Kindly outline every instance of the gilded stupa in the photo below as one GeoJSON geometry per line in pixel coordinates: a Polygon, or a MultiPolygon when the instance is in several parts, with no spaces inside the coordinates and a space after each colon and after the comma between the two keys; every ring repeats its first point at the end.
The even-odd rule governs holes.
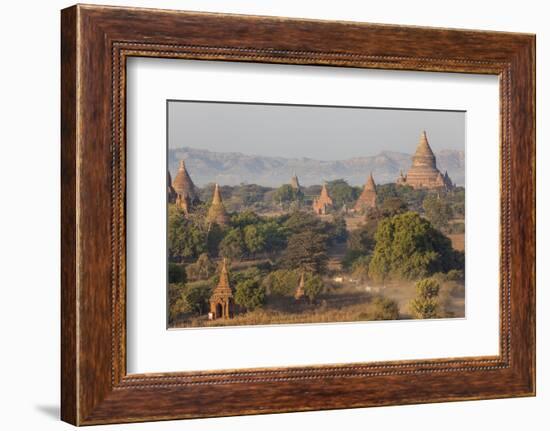
{"type": "Polygon", "coordinates": [[[414,188],[435,189],[444,189],[449,190],[455,187],[447,173],[443,174],[437,169],[436,162],[436,158],[428,142],[427,135],[424,130],[420,136],[420,140],[415,153],[412,159],[412,165],[406,175],[401,174],[396,183],[402,185],[409,185],[414,188]]]}
{"type": "Polygon", "coordinates": [[[372,173],[369,176],[361,194],[355,204],[354,210],[360,212],[365,211],[368,209],[376,207],[376,200],[377,196],[376,185],[372,173]]]}

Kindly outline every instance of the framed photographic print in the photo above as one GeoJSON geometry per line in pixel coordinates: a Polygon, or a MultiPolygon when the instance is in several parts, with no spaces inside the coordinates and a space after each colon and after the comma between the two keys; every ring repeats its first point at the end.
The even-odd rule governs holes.
{"type": "Polygon", "coordinates": [[[78,425],[390,405],[535,395],[535,80],[534,35],[79,5],[62,11],[62,420],[78,425]]]}

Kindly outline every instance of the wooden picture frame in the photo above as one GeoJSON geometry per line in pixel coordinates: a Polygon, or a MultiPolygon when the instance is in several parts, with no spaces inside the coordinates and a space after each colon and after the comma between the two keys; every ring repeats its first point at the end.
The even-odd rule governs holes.
{"type": "Polygon", "coordinates": [[[61,43],[62,235],[61,416],[64,421],[78,425],[283,412],[527,396],[535,395],[535,35],[341,22],[79,5],[62,10],[61,43]],[[125,324],[125,63],[130,56],[334,66],[342,67],[491,74],[500,76],[501,166],[500,355],[494,356],[320,366],[128,375],[126,371],[125,324]]]}

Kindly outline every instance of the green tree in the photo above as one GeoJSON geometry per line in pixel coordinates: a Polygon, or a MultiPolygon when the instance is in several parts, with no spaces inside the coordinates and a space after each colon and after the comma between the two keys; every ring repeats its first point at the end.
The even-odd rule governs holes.
{"type": "Polygon", "coordinates": [[[328,191],[333,201],[336,208],[341,208],[344,204],[348,205],[356,201],[358,197],[356,190],[351,186],[343,179],[337,179],[328,182],[327,185],[328,191]]]}
{"type": "Polygon", "coordinates": [[[421,319],[433,318],[437,317],[438,311],[438,298],[440,287],[439,283],[434,278],[425,278],[417,282],[415,286],[416,290],[416,296],[410,303],[410,308],[414,317],[421,319]]]}
{"type": "Polygon", "coordinates": [[[445,200],[434,194],[430,194],[424,199],[423,204],[423,208],[426,216],[437,229],[443,230],[447,228],[449,223],[453,216],[453,212],[451,207],[449,203],[445,200]]]}
{"type": "Polygon", "coordinates": [[[354,261],[351,267],[352,275],[355,279],[362,281],[367,281],[369,278],[368,274],[369,272],[369,267],[371,256],[369,255],[367,256],[361,256],[354,261]]]}
{"type": "Polygon", "coordinates": [[[246,210],[242,212],[238,212],[232,215],[231,220],[231,226],[239,228],[243,228],[250,225],[255,225],[259,224],[262,220],[254,211],[246,210]]]}
{"type": "Polygon", "coordinates": [[[170,262],[168,264],[168,278],[169,284],[180,283],[184,284],[187,280],[185,267],[182,264],[170,262]]]}
{"type": "Polygon", "coordinates": [[[231,259],[236,259],[238,260],[242,258],[245,252],[245,245],[242,230],[238,228],[231,228],[226,234],[223,239],[220,243],[219,248],[219,253],[224,257],[231,259]]]}
{"type": "Polygon", "coordinates": [[[235,302],[239,305],[243,307],[248,311],[252,311],[263,306],[265,298],[265,289],[257,280],[249,279],[240,282],[236,285],[235,296],[235,302]]]}
{"type": "Polygon", "coordinates": [[[282,224],[283,228],[286,229],[289,234],[293,234],[302,232],[308,230],[319,233],[324,233],[326,226],[320,219],[313,214],[309,212],[301,211],[293,211],[290,215],[282,224]]]}
{"type": "Polygon", "coordinates": [[[341,215],[336,215],[331,223],[329,223],[329,240],[332,242],[336,242],[338,243],[346,241],[348,234],[345,218],[341,215]]]}
{"type": "Polygon", "coordinates": [[[169,312],[169,321],[172,325],[180,313],[204,314],[208,308],[208,303],[211,293],[211,286],[209,282],[201,281],[199,282],[184,284],[181,283],[169,284],[168,290],[169,312]]]}
{"type": "Polygon", "coordinates": [[[209,257],[207,253],[202,253],[199,257],[196,262],[187,266],[187,274],[190,279],[197,280],[203,280],[208,279],[213,276],[216,272],[216,266],[209,257]]]}
{"type": "Polygon", "coordinates": [[[260,226],[251,224],[244,227],[243,232],[244,241],[247,251],[252,255],[264,251],[267,243],[265,232],[260,226]]]}
{"type": "Polygon", "coordinates": [[[185,305],[183,308],[184,311],[192,312],[198,314],[204,314],[208,309],[208,305],[212,290],[211,282],[205,281],[199,281],[192,283],[188,283],[182,293],[182,301],[185,305]]]}
{"type": "Polygon", "coordinates": [[[185,288],[185,285],[181,283],[173,283],[168,285],[168,305],[169,323],[172,324],[177,320],[177,316],[181,313],[185,311],[186,304],[183,298],[183,292],[185,288]]]}
{"type": "Polygon", "coordinates": [[[218,256],[219,250],[219,246],[224,237],[225,229],[221,226],[214,222],[210,227],[207,233],[206,246],[207,251],[209,255],[214,256],[218,256]]]}
{"type": "Polygon", "coordinates": [[[308,298],[310,302],[313,302],[319,295],[323,290],[324,284],[322,278],[318,275],[310,275],[305,278],[304,284],[304,293],[308,298]]]}
{"type": "Polygon", "coordinates": [[[265,251],[269,253],[274,253],[278,252],[286,247],[287,243],[288,232],[285,228],[274,221],[267,221],[262,223],[259,227],[265,239],[265,251]]]}
{"type": "Polygon", "coordinates": [[[452,269],[463,269],[463,254],[453,250],[450,240],[431,225],[429,221],[422,218],[415,212],[409,212],[384,219],[378,224],[375,236],[376,244],[369,267],[369,277],[380,281],[387,278],[408,279],[416,279],[427,276],[436,272],[446,272],[452,269]]]}
{"type": "Polygon", "coordinates": [[[316,273],[324,273],[327,267],[328,259],[326,243],[326,236],[311,230],[307,230],[302,232],[293,234],[289,239],[287,247],[283,253],[281,264],[283,268],[292,269],[301,269],[307,272],[316,273]]]}
{"type": "Polygon", "coordinates": [[[288,184],[283,184],[276,190],[273,196],[274,201],[281,204],[289,204],[289,203],[301,200],[303,198],[303,194],[299,191],[294,189],[288,184]]]}
{"type": "Polygon", "coordinates": [[[174,206],[170,206],[168,217],[168,250],[170,259],[181,260],[195,258],[200,254],[206,251],[206,232],[201,225],[191,219],[188,219],[183,212],[174,206]]]}
{"type": "Polygon", "coordinates": [[[281,296],[293,296],[299,283],[301,272],[302,271],[294,270],[279,269],[271,272],[261,281],[267,294],[281,296]]]}
{"type": "Polygon", "coordinates": [[[405,201],[400,197],[388,197],[381,203],[380,210],[382,214],[382,217],[391,217],[408,211],[408,207],[405,201]]]}

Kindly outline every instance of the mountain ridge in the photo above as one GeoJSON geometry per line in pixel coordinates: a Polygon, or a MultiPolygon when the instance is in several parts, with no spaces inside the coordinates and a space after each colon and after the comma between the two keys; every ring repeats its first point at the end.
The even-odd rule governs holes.
{"type": "MultiPolygon", "coordinates": [[[[217,152],[189,147],[183,147],[168,150],[168,166],[173,179],[176,175],[179,159],[185,159],[187,168],[194,182],[199,186],[215,182],[221,185],[236,185],[244,183],[275,187],[289,182],[292,175],[296,173],[302,185],[307,186],[341,178],[356,186],[363,185],[371,171],[377,184],[395,182],[400,172],[406,173],[410,167],[412,155],[393,151],[382,151],[376,155],[356,157],[341,160],[327,161],[304,157],[300,158],[292,158],[250,155],[237,152],[217,152]]],[[[452,181],[458,185],[463,187],[465,174],[464,151],[444,149],[435,152],[438,169],[443,173],[447,171],[452,181]]]]}

